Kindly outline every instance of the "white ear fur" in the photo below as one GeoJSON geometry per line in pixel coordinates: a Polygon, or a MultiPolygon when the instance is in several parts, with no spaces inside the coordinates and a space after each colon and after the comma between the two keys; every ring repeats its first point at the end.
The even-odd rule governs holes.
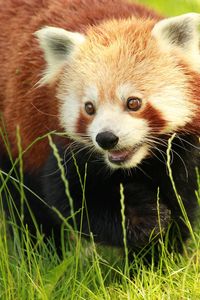
{"type": "Polygon", "coordinates": [[[65,62],[70,59],[71,55],[73,54],[75,49],[85,41],[85,36],[77,32],[73,32],[67,31],[61,28],[53,27],[49,27],[47,26],[35,32],[35,35],[38,39],[40,46],[44,52],[44,56],[47,63],[47,68],[44,76],[40,83],[43,84],[51,81],[61,69],[65,62]]]}
{"type": "Polygon", "coordinates": [[[180,16],[168,18],[160,21],[156,23],[152,31],[152,35],[157,39],[163,49],[163,50],[178,49],[183,52],[181,53],[186,56],[187,60],[194,65],[195,65],[198,70],[200,70],[200,14],[194,13],[188,13],[180,16]]]}

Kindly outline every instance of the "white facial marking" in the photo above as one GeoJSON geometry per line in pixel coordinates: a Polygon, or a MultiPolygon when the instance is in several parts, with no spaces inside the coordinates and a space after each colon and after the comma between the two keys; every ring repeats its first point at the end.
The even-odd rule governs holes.
{"type": "Polygon", "coordinates": [[[99,95],[99,93],[98,88],[94,85],[90,85],[86,87],[84,93],[84,101],[92,101],[96,103],[97,103],[99,95]]]}
{"type": "Polygon", "coordinates": [[[126,83],[119,85],[116,90],[116,94],[119,99],[124,99],[125,101],[128,97],[133,96],[140,98],[142,98],[142,94],[138,91],[137,90],[135,86],[133,85],[135,84],[129,83],[126,83]]]}
{"type": "Polygon", "coordinates": [[[163,87],[160,92],[157,93],[150,96],[149,101],[157,110],[161,112],[167,122],[168,126],[164,129],[162,133],[169,133],[170,131],[174,131],[178,128],[185,125],[192,118],[194,105],[190,102],[185,99],[186,97],[185,93],[184,93],[174,85],[174,86],[170,85],[169,87],[163,87]]]}
{"type": "Polygon", "coordinates": [[[78,119],[80,110],[80,100],[76,93],[70,92],[69,94],[62,97],[60,97],[62,104],[61,102],[60,109],[60,123],[61,125],[66,131],[69,136],[74,138],[77,139],[78,137],[76,131],[76,123],[78,119]]]}

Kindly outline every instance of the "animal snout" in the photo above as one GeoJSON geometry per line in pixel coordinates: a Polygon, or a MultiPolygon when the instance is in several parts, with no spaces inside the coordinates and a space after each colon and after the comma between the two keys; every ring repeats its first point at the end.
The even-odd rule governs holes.
{"type": "Polygon", "coordinates": [[[96,141],[100,147],[104,149],[105,150],[109,150],[114,148],[117,144],[119,140],[119,139],[116,135],[109,131],[105,131],[105,132],[98,133],[96,137],[96,141]]]}

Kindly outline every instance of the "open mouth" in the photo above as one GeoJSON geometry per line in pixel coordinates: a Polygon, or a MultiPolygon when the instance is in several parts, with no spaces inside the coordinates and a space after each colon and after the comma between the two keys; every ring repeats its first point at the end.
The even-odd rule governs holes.
{"type": "Polygon", "coordinates": [[[118,164],[118,165],[123,164],[132,158],[133,155],[137,152],[140,147],[139,145],[133,148],[128,150],[126,149],[117,150],[109,151],[108,154],[108,159],[111,163],[118,164]]]}

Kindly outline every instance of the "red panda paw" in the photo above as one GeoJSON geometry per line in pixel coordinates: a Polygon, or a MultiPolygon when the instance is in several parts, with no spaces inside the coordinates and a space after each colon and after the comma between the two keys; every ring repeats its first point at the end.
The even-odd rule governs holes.
{"type": "Polygon", "coordinates": [[[128,206],[126,210],[127,237],[128,245],[134,247],[140,248],[144,247],[152,241],[159,238],[163,234],[166,232],[170,224],[171,218],[171,212],[166,205],[160,203],[158,208],[156,203],[151,203],[145,205],[143,204],[140,208],[139,206],[135,207],[128,206]]]}

